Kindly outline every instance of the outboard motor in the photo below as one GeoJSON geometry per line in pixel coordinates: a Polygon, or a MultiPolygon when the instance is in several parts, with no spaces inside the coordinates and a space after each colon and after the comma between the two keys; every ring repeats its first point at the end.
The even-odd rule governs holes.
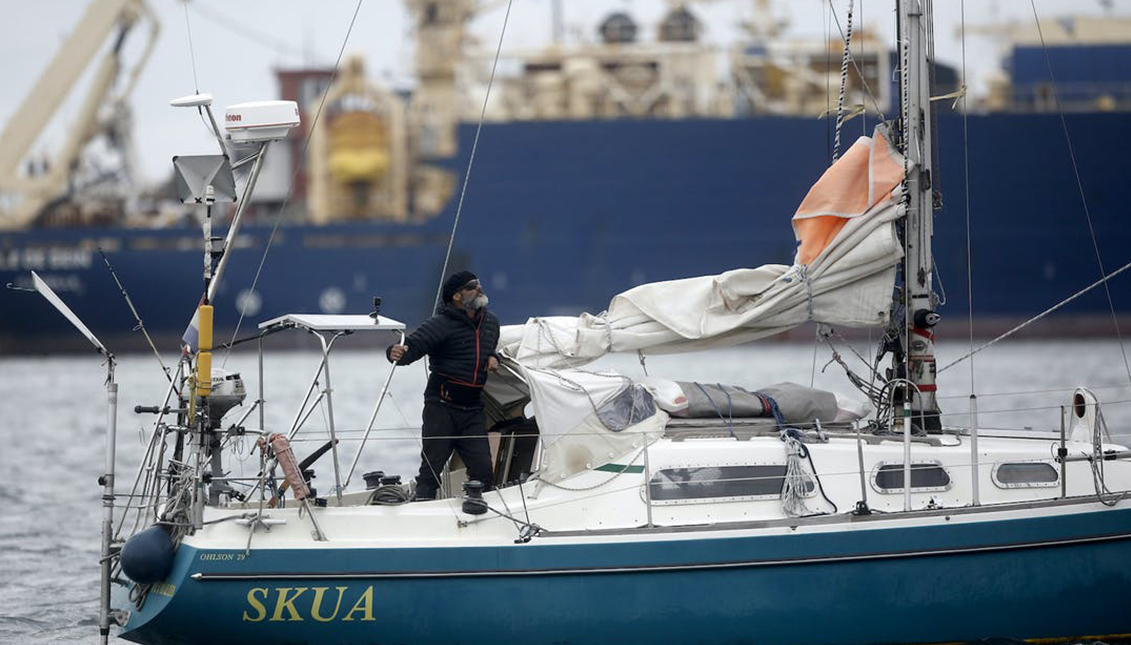
{"type": "MultiPolygon", "coordinates": [[[[242,404],[246,396],[245,386],[239,373],[214,368],[211,374],[212,386],[207,401],[209,423],[211,432],[208,440],[211,469],[213,478],[223,477],[223,472],[220,448],[222,441],[221,425],[224,415],[233,408],[242,404]]],[[[223,481],[213,481],[209,487],[209,503],[214,505],[218,504],[222,495],[235,493],[233,488],[223,481]]]]}
{"type": "Polygon", "coordinates": [[[233,408],[242,404],[246,397],[246,389],[239,372],[229,372],[213,367],[212,374],[212,385],[211,392],[207,398],[209,415],[214,428],[219,428],[222,417],[233,408]]]}

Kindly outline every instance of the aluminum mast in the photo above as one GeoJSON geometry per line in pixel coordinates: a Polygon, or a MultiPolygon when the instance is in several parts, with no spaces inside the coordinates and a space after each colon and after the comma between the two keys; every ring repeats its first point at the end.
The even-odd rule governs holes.
{"type": "Polygon", "coordinates": [[[934,353],[934,327],[938,323],[937,300],[932,288],[933,259],[931,246],[933,233],[933,202],[932,198],[933,168],[932,116],[930,102],[930,66],[935,62],[928,59],[927,36],[932,24],[928,3],[921,0],[898,0],[899,43],[901,50],[901,119],[907,170],[905,185],[906,216],[904,229],[903,302],[905,306],[904,361],[905,376],[914,386],[910,395],[913,421],[922,430],[936,432],[941,430],[936,393],[936,365],[934,353]]]}

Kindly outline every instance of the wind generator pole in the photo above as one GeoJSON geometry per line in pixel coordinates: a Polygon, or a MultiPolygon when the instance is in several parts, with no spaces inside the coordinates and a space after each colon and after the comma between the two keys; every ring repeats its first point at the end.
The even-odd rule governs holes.
{"type": "Polygon", "coordinates": [[[907,208],[904,232],[905,251],[903,282],[905,310],[904,363],[906,378],[915,386],[910,394],[913,422],[928,433],[942,431],[936,394],[936,365],[934,353],[934,328],[940,318],[936,312],[937,302],[932,287],[933,258],[932,254],[933,218],[932,118],[930,104],[930,78],[927,45],[928,30],[932,24],[922,0],[898,0],[898,13],[902,68],[901,79],[903,99],[901,112],[904,154],[907,160],[907,171],[905,183],[907,208]]]}
{"type": "Polygon", "coordinates": [[[100,563],[101,567],[99,618],[100,640],[101,645],[108,643],[111,624],[117,624],[117,618],[111,608],[111,577],[116,553],[113,543],[113,524],[115,493],[116,429],[118,390],[114,372],[116,364],[114,356],[79,318],[58,296],[42,278],[33,271],[31,275],[35,291],[39,293],[83,335],[107,361],[107,377],[106,382],[108,406],[105,463],[105,472],[98,480],[103,489],[102,499],[103,513],[100,563]]]}

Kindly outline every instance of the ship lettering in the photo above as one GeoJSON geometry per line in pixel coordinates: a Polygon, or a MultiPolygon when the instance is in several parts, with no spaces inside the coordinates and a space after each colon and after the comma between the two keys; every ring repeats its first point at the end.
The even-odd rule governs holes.
{"type": "Polygon", "coordinates": [[[242,122],[242,116],[238,114],[226,114],[226,122],[242,122]]]}
{"type": "Polygon", "coordinates": [[[274,613],[270,621],[283,621],[282,614],[285,609],[289,613],[289,618],[285,620],[294,621],[302,621],[303,619],[296,610],[293,604],[303,593],[307,591],[308,587],[300,587],[292,588],[287,587],[279,589],[274,613]],[[288,593],[294,590],[293,597],[288,593]]]}
{"type": "Polygon", "coordinates": [[[25,270],[40,270],[44,268],[46,263],[46,250],[37,248],[24,249],[23,265],[25,270]]]}
{"type": "Polygon", "coordinates": [[[249,622],[258,622],[263,620],[267,616],[266,608],[257,595],[261,595],[264,601],[270,591],[265,588],[252,588],[247,595],[248,604],[257,612],[257,616],[250,616],[247,611],[243,611],[243,620],[249,622]]]}
{"type": "Polygon", "coordinates": [[[89,268],[91,265],[91,253],[82,249],[66,248],[51,248],[48,252],[48,256],[47,260],[48,268],[57,270],[64,269],[89,268]]]}
{"type": "Polygon", "coordinates": [[[336,602],[333,613],[328,617],[322,617],[321,610],[322,599],[327,588],[323,587],[314,587],[315,592],[311,610],[311,615],[314,620],[321,622],[329,622],[336,618],[345,590],[349,587],[343,586],[336,587],[338,593],[336,602]]]}
{"type": "Polygon", "coordinates": [[[351,610],[342,620],[347,621],[353,620],[353,615],[355,611],[362,610],[362,621],[371,621],[375,620],[373,616],[373,587],[369,586],[351,610]]]}
{"type": "Polygon", "coordinates": [[[350,588],[346,586],[331,587],[254,587],[249,590],[246,597],[247,605],[241,616],[244,622],[290,622],[312,620],[325,623],[337,620],[346,621],[374,621],[374,592],[372,586],[368,586],[354,599],[347,598],[350,588]],[[340,613],[344,606],[351,607],[345,614],[340,613]],[[345,604],[352,601],[352,605],[345,604]]]}

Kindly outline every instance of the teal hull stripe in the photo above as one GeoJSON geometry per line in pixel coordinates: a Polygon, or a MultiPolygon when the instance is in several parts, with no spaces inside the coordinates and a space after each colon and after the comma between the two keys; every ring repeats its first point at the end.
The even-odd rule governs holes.
{"type": "Polygon", "coordinates": [[[195,562],[195,574],[270,574],[285,571],[314,571],[326,574],[349,574],[361,571],[413,574],[501,571],[623,569],[714,565],[730,563],[854,559],[892,554],[943,553],[967,550],[1008,549],[1023,545],[1115,538],[1131,534],[1131,508],[1075,515],[1070,523],[1061,518],[1035,518],[898,528],[842,530],[821,533],[704,538],[702,533],[675,540],[600,542],[580,539],[570,544],[550,544],[537,539],[527,544],[475,547],[406,547],[345,550],[349,557],[334,549],[320,550],[253,549],[247,558],[240,557],[241,551],[220,551],[224,560],[195,562]]]}
{"type": "Polygon", "coordinates": [[[190,578],[201,581],[290,579],[306,580],[450,577],[561,575],[680,571],[828,563],[898,558],[908,558],[1048,547],[1123,540],[1131,540],[1131,533],[1078,539],[958,549],[946,549],[929,551],[874,553],[824,558],[791,559],[695,564],[577,569],[503,570],[443,571],[423,573],[414,572],[362,571],[339,573],[304,571],[245,573],[195,573],[190,578]]]}

